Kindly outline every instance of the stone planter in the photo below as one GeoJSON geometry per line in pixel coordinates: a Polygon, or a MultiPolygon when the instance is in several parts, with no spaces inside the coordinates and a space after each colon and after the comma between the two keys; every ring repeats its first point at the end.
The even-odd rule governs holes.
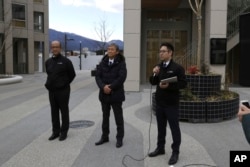
{"type": "Polygon", "coordinates": [[[206,102],[204,101],[185,101],[181,100],[179,104],[179,119],[182,121],[186,121],[194,123],[197,123],[206,122],[206,102]]]}
{"type": "Polygon", "coordinates": [[[220,92],[221,84],[221,75],[201,75],[191,74],[187,74],[186,77],[188,83],[191,88],[192,93],[197,96],[201,98],[208,97],[206,96],[215,95],[219,90],[220,92]]]}
{"type": "Polygon", "coordinates": [[[91,76],[93,76],[93,78],[96,74],[96,70],[91,70],[91,76]]]}
{"type": "Polygon", "coordinates": [[[156,111],[156,105],[155,94],[157,93],[153,92],[152,95],[152,99],[151,110],[152,108],[154,115],[156,111]]]}
{"type": "MultiPolygon", "coordinates": [[[[180,96],[179,111],[180,109],[179,118],[181,120],[195,123],[206,122],[218,122],[230,119],[235,118],[238,111],[239,105],[239,96],[237,93],[233,92],[221,91],[221,75],[192,75],[186,75],[187,81],[190,87],[186,90],[190,90],[192,92],[186,92],[188,96],[182,95],[180,96]],[[190,101],[190,97],[196,97],[191,99],[193,100],[190,101]],[[184,100],[188,98],[189,100],[184,100]]],[[[156,107],[155,100],[155,95],[153,92],[152,97],[152,108],[155,112],[156,107]]]]}
{"type": "Polygon", "coordinates": [[[237,94],[235,98],[229,100],[213,101],[207,101],[206,104],[206,110],[207,116],[206,114],[207,122],[220,122],[224,120],[228,120],[236,117],[237,114],[239,109],[239,95],[237,94]]]}
{"type": "Polygon", "coordinates": [[[93,70],[91,70],[91,76],[93,76],[93,78],[96,74],[96,69],[97,69],[99,65],[96,65],[96,68],[93,70]]]}
{"type": "MultiPolygon", "coordinates": [[[[200,101],[190,101],[180,100],[179,107],[179,117],[180,121],[190,122],[195,123],[200,123],[211,122],[209,123],[215,122],[219,122],[230,119],[235,118],[238,112],[239,106],[239,95],[235,92],[235,97],[231,99],[227,100],[207,101],[205,99],[200,101]]],[[[154,113],[155,115],[156,108],[155,93],[156,92],[152,93],[152,106],[151,106],[154,113]]]]}
{"type": "Polygon", "coordinates": [[[0,79],[0,85],[12,84],[15,83],[22,82],[23,78],[22,76],[16,75],[13,75],[9,76],[1,76],[0,79]]]}

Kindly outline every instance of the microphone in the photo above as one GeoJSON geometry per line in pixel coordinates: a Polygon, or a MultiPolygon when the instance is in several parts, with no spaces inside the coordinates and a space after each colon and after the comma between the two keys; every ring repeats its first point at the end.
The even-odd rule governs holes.
{"type": "Polygon", "coordinates": [[[157,73],[159,73],[160,69],[159,65],[158,68],[159,66],[158,71],[156,74],[156,72],[153,72],[153,76],[154,78],[157,74],[157,73]]]}

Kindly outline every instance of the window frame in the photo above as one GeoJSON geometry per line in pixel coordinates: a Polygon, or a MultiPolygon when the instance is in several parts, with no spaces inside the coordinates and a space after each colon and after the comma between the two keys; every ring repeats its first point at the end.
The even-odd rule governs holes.
{"type": "Polygon", "coordinates": [[[33,22],[34,26],[34,31],[39,32],[44,32],[44,13],[43,12],[35,11],[34,12],[33,16],[34,18],[34,24],[33,22]],[[38,18],[38,22],[37,23],[36,17],[38,17],[40,16],[41,16],[41,20],[39,21],[39,18],[38,18]],[[40,22],[41,21],[41,24],[40,22]],[[36,28],[37,27],[39,28],[36,28]]]}
{"type": "Polygon", "coordinates": [[[24,4],[12,3],[12,25],[16,27],[21,27],[25,28],[26,26],[26,5],[24,4]],[[15,5],[17,6],[24,7],[24,11],[22,12],[23,11],[19,12],[15,12],[14,9],[15,5]],[[19,16],[24,16],[22,17],[19,16]]]}
{"type": "Polygon", "coordinates": [[[4,21],[4,1],[2,0],[0,0],[0,21],[4,21]]]}

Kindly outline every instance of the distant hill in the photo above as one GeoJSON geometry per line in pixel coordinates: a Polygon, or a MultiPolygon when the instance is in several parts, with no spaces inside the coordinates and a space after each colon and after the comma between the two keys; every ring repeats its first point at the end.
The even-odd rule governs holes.
{"type": "MultiPolygon", "coordinates": [[[[90,49],[88,50],[95,51],[100,49],[99,47],[101,42],[99,41],[84,37],[73,33],[61,32],[53,29],[49,29],[49,41],[58,40],[63,43],[62,44],[63,48],[64,46],[65,33],[67,35],[67,39],[71,39],[69,40],[67,40],[67,50],[79,50],[80,44],[80,40],[82,48],[86,47],[90,49]]],[[[107,43],[116,43],[119,47],[122,51],[123,49],[123,41],[119,40],[112,40],[107,43]]]]}

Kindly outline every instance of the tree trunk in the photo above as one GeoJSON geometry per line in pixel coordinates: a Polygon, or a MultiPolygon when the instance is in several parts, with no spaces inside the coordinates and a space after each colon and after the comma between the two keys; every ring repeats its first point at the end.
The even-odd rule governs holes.
{"type": "MultiPolygon", "coordinates": [[[[197,39],[198,38],[197,42],[198,40],[197,45],[197,65],[199,69],[201,69],[201,65],[202,61],[201,63],[202,58],[200,57],[202,57],[201,54],[201,18],[197,18],[198,20],[198,30],[197,37],[198,35],[197,39]]],[[[197,17],[202,17],[200,16],[199,16],[197,17]]]]}

